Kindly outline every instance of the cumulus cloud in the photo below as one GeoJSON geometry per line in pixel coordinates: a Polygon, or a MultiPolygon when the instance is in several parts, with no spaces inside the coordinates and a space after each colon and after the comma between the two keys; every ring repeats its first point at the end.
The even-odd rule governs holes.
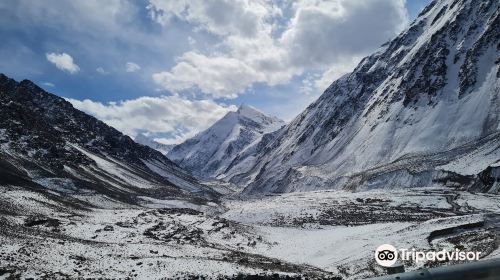
{"type": "Polygon", "coordinates": [[[187,52],[179,59],[179,63],[172,68],[171,71],[167,71],[153,74],[153,79],[158,85],[175,92],[189,89],[195,87],[199,88],[202,92],[215,98],[225,97],[230,98],[237,97],[237,94],[242,92],[249,84],[258,79],[259,73],[243,62],[235,58],[222,56],[208,57],[202,54],[195,52],[187,52]]]}
{"type": "Polygon", "coordinates": [[[167,71],[162,71],[153,75],[153,80],[162,88],[175,92],[197,88],[203,93],[214,98],[235,98],[254,83],[260,82],[272,85],[286,82],[297,73],[296,69],[283,62],[285,54],[275,43],[271,35],[276,17],[282,13],[279,7],[267,1],[227,0],[215,0],[173,1],[151,0],[149,8],[152,13],[153,19],[165,25],[169,23],[173,17],[194,24],[196,28],[221,37],[221,47],[224,51],[209,52],[189,51],[177,58],[177,64],[167,71]]]}
{"type": "Polygon", "coordinates": [[[354,55],[365,54],[371,51],[385,41],[401,31],[408,21],[407,14],[403,0],[376,0],[366,1],[362,0],[324,1],[305,0],[295,3],[295,14],[291,21],[289,26],[280,40],[289,50],[291,57],[292,63],[306,67],[327,66],[354,55]]]}
{"type": "Polygon", "coordinates": [[[207,128],[216,121],[224,116],[227,112],[236,110],[236,106],[229,106],[221,105],[211,100],[194,100],[190,101],[174,95],[175,96],[147,97],[141,97],[137,99],[107,103],[96,102],[88,99],[83,100],[67,99],[76,108],[94,116],[125,134],[135,138],[140,132],[155,133],[168,133],[170,137],[162,142],[167,144],[174,143],[179,143],[188,138],[192,137],[198,132],[207,128]]]}
{"type": "Polygon", "coordinates": [[[126,73],[127,72],[135,72],[141,69],[141,68],[138,64],[131,62],[127,62],[125,66],[126,73]]]}
{"type": "Polygon", "coordinates": [[[206,53],[199,51],[188,51],[176,59],[177,63],[169,70],[158,72],[153,75],[153,81],[162,88],[175,92],[197,88],[203,93],[213,97],[234,98],[256,83],[264,83],[271,86],[289,82],[294,76],[309,72],[323,72],[322,75],[308,76],[304,81],[302,92],[311,92],[313,87],[324,88],[336,78],[353,69],[360,57],[368,54],[400,31],[409,22],[403,0],[337,0],[333,1],[311,0],[299,0],[290,5],[291,17],[285,18],[282,11],[287,2],[280,2],[283,8],[268,1],[226,1],[222,0],[202,1],[180,1],[150,0],[149,9],[154,20],[165,25],[169,23],[173,17],[195,24],[201,29],[221,37],[220,51],[206,53]],[[233,17],[232,10],[237,9],[235,13],[239,18],[233,17]],[[284,21],[280,29],[279,21],[284,21]],[[251,26],[257,27],[254,31],[251,26]]]}
{"type": "Polygon", "coordinates": [[[270,6],[263,1],[250,0],[179,0],[175,1],[165,0],[150,0],[148,7],[151,16],[154,20],[163,25],[168,25],[173,17],[195,24],[198,29],[202,29],[218,35],[224,35],[237,34],[241,36],[255,36],[258,32],[265,24],[264,20],[269,13],[270,6]]]}
{"type": "Polygon", "coordinates": [[[46,57],[48,61],[55,65],[58,69],[74,74],[78,72],[80,70],[79,66],[74,63],[73,59],[69,54],[65,53],[46,53],[46,57]]]}

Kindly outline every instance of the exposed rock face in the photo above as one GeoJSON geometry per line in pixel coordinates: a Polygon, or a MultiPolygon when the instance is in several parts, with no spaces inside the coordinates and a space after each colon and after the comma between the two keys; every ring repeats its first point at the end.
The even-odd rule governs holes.
{"type": "MultiPolygon", "coordinates": [[[[263,139],[256,150],[245,158],[252,158],[250,167],[225,170],[226,180],[246,186],[245,193],[250,194],[299,191],[333,188],[428,186],[434,184],[440,172],[456,171],[436,167],[452,163],[467,155],[475,157],[476,161],[462,166],[457,174],[475,176],[492,164],[498,163],[499,157],[500,105],[499,59],[500,43],[499,1],[441,0],[430,4],[405,31],[371,55],[363,59],[353,72],[342,77],[332,83],[322,96],[289,124],[274,134],[273,139],[263,139]],[[474,146],[482,147],[481,151],[474,152],[474,146]],[[369,172],[372,184],[366,184],[369,172]],[[429,156],[437,160],[428,163],[429,156]],[[482,146],[485,141],[491,149],[482,146]],[[487,150],[486,154],[478,155],[487,150]]],[[[237,166],[244,160],[240,155],[229,167],[237,166]]]]}
{"type": "Polygon", "coordinates": [[[104,194],[118,200],[135,203],[139,196],[193,198],[198,196],[213,197],[215,193],[201,185],[197,181],[159,152],[145,146],[137,144],[131,139],[100,121],[76,109],[62,98],[46,92],[27,79],[19,83],[0,73],[0,184],[28,186],[41,189],[48,189],[64,193],[77,194],[87,193],[104,194]]]}
{"type": "Polygon", "coordinates": [[[263,139],[263,136],[278,129],[285,124],[284,122],[274,117],[270,117],[247,105],[243,105],[235,112],[230,112],[209,128],[183,143],[176,146],[168,153],[168,157],[182,167],[190,171],[195,175],[206,178],[214,178],[223,175],[232,161],[242,153],[256,145],[263,139]]]}
{"type": "Polygon", "coordinates": [[[480,191],[486,191],[492,193],[499,193],[500,189],[500,166],[489,166],[484,170],[478,174],[478,178],[472,188],[473,190],[480,191]]]}

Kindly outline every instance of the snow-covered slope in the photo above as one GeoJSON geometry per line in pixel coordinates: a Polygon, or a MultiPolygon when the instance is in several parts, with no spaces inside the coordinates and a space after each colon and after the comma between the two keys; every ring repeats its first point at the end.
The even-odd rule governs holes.
{"type": "Polygon", "coordinates": [[[164,144],[160,143],[149,137],[141,133],[134,138],[135,142],[149,147],[154,149],[160,152],[165,155],[176,145],[172,144],[164,144]]]}
{"type": "Polygon", "coordinates": [[[478,177],[477,172],[498,164],[500,140],[500,83],[499,78],[500,2],[492,0],[479,1],[469,0],[439,0],[430,4],[405,31],[371,55],[363,59],[353,72],[342,77],[331,84],[321,97],[271,139],[266,139],[256,153],[250,155],[252,164],[245,170],[228,170],[225,177],[234,183],[246,185],[245,193],[305,191],[324,188],[393,187],[429,186],[439,181],[449,183],[450,178],[470,179],[472,185],[478,177]],[[465,164],[451,164],[468,155],[475,159],[465,164]],[[460,165],[460,174],[455,174],[456,165],[460,165]],[[428,163],[429,156],[437,160],[428,163]],[[481,150],[473,151],[477,145],[481,150]]]}
{"type": "Polygon", "coordinates": [[[235,112],[230,112],[206,130],[176,146],[168,153],[168,157],[182,167],[190,171],[195,175],[206,178],[214,178],[224,173],[231,162],[242,152],[257,144],[265,134],[273,132],[283,126],[284,122],[274,117],[270,117],[247,105],[243,105],[235,112]]]}
{"type": "Polygon", "coordinates": [[[0,73],[0,185],[20,186],[29,190],[61,193],[88,202],[97,197],[134,204],[141,204],[143,197],[183,199],[213,198],[217,196],[215,192],[201,184],[182,169],[159,152],[145,146],[137,144],[128,137],[98,120],[76,109],[64,99],[44,91],[27,79],[19,83],[0,73]]]}

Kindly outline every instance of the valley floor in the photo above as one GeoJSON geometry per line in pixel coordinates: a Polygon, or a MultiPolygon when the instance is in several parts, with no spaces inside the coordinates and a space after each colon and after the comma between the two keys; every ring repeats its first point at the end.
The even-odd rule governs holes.
{"type": "MultiPolygon", "coordinates": [[[[364,192],[324,191],[278,195],[247,200],[227,199],[218,206],[200,206],[181,202],[182,208],[170,208],[178,204],[168,201],[155,200],[148,208],[126,206],[117,202],[111,209],[69,208],[44,194],[13,187],[0,187],[0,278],[12,279],[21,278],[49,279],[62,278],[129,278],[146,279],[173,278],[190,279],[200,275],[210,278],[232,278],[257,275],[342,279],[360,279],[386,273],[373,259],[374,249],[385,242],[399,248],[431,250],[460,248],[464,250],[481,251],[484,258],[500,257],[500,197],[496,195],[474,194],[446,189],[420,189],[364,192]]],[[[408,263],[404,265],[409,271],[422,266],[435,266],[439,263],[408,263]]],[[[97,198],[87,199],[95,202],[97,198]]]]}

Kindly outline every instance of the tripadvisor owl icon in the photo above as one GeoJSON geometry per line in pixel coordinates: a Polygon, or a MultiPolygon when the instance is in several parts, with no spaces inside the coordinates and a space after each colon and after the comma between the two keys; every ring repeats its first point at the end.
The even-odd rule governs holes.
{"type": "Polygon", "coordinates": [[[394,246],[387,244],[383,244],[378,247],[375,252],[375,259],[378,264],[385,267],[389,267],[395,264],[397,260],[398,256],[397,250],[394,246]]]}

